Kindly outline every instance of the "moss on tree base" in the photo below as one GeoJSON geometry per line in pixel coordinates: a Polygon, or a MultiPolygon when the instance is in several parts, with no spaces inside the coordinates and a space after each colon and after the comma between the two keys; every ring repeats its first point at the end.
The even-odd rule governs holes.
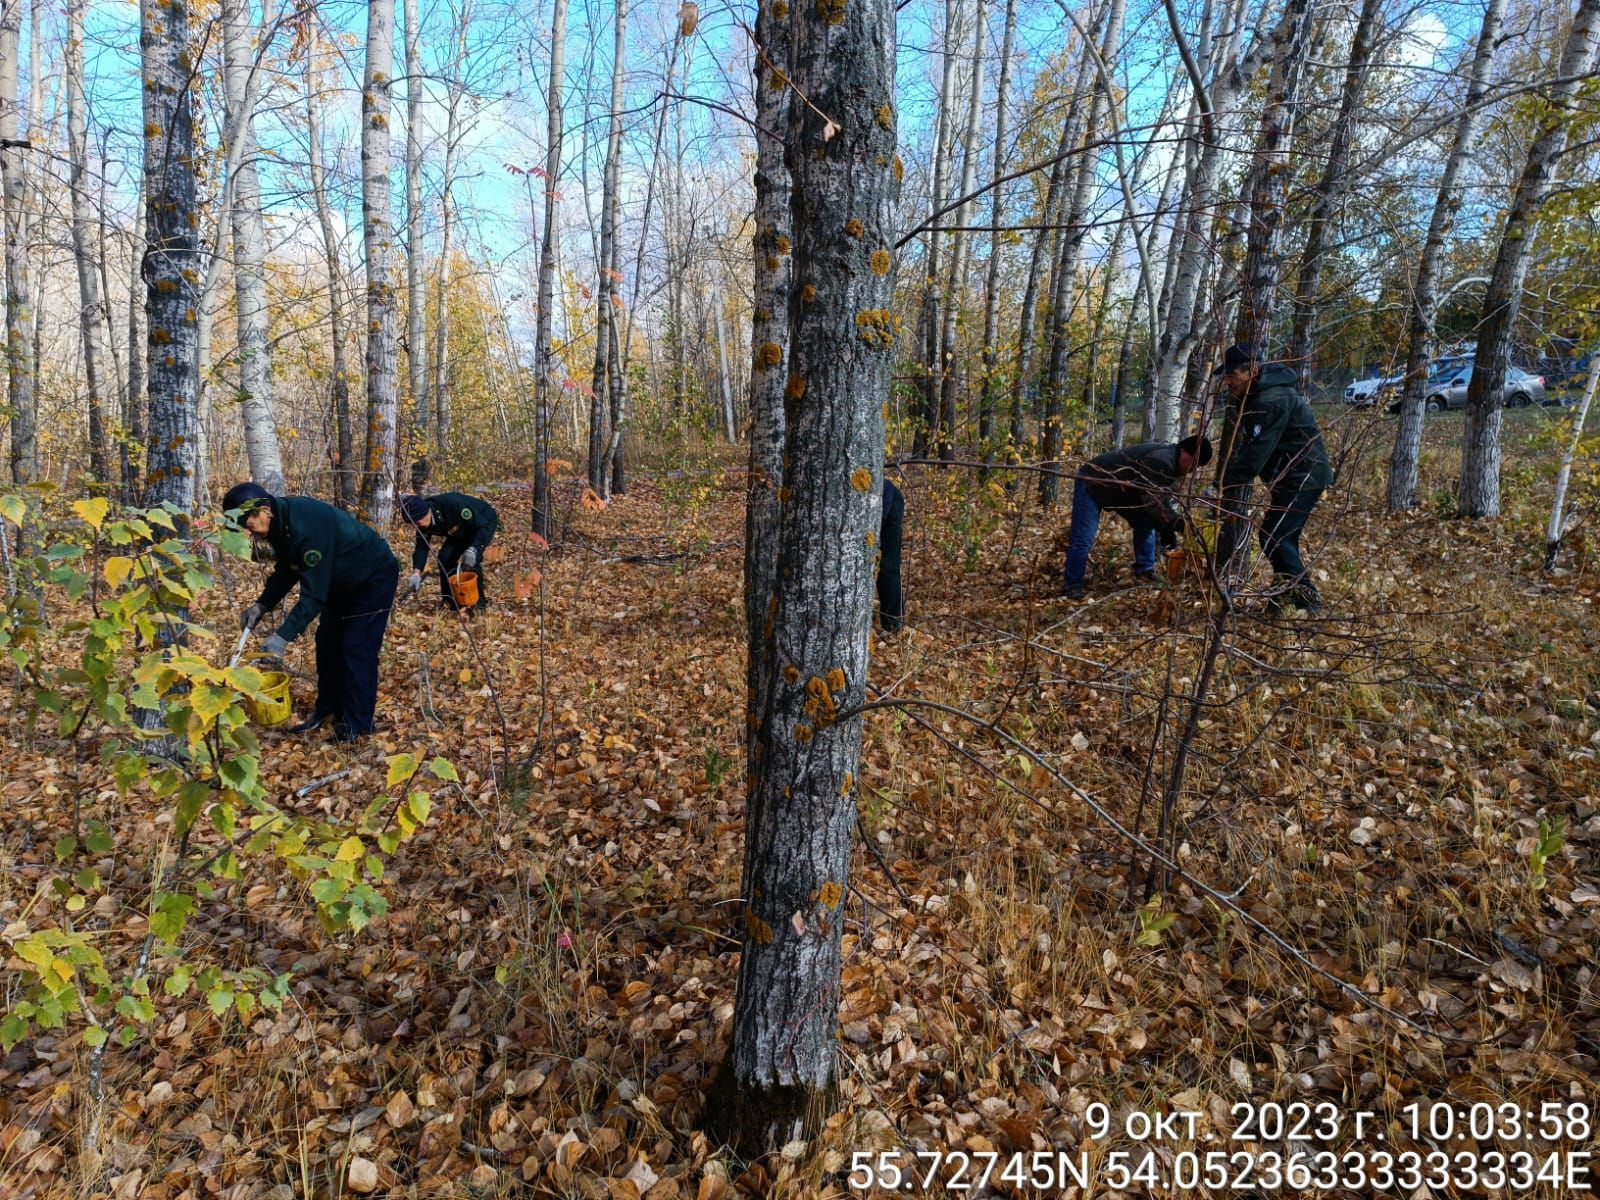
{"type": "Polygon", "coordinates": [[[740,1159],[751,1161],[781,1149],[788,1141],[812,1138],[834,1110],[837,1090],[833,1082],[821,1088],[804,1085],[763,1085],[739,1082],[729,1061],[725,1059],[709,1088],[701,1125],[708,1137],[731,1148],[740,1159]]]}

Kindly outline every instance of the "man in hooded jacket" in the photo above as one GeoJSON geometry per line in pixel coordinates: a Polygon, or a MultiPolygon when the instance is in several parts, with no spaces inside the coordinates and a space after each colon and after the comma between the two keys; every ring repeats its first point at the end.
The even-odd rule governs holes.
{"type": "Polygon", "coordinates": [[[255,538],[270,545],[275,566],[258,597],[241,615],[241,628],[252,628],[297,586],[300,599],[262,648],[276,658],[314,621],[318,621],[316,640],[317,697],[311,717],[287,730],[292,733],[309,732],[333,720],[339,741],[354,741],[374,730],[379,655],[398,583],[399,565],[384,538],[336,507],[309,497],[275,497],[255,483],[238,483],[223,499],[224,512],[255,538]]]}
{"type": "Polygon", "coordinates": [[[1321,610],[1321,597],[1300,556],[1300,538],[1311,512],[1332,480],[1325,443],[1308,403],[1298,390],[1298,375],[1280,363],[1261,363],[1251,345],[1230,346],[1213,374],[1229,397],[1222,443],[1221,489],[1226,517],[1218,538],[1216,558],[1218,573],[1225,573],[1243,537],[1254,479],[1260,478],[1269,490],[1269,503],[1259,530],[1259,542],[1276,575],[1268,607],[1274,613],[1293,605],[1313,615],[1321,610]]]}

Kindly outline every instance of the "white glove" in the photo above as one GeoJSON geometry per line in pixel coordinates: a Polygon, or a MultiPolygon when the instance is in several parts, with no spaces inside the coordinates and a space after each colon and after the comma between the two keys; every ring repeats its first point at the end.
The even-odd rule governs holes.
{"type": "Polygon", "coordinates": [[[422,581],[422,573],[418,570],[413,570],[410,574],[407,584],[408,590],[414,595],[420,592],[422,581]]]}
{"type": "Polygon", "coordinates": [[[478,550],[474,547],[468,547],[461,556],[460,561],[460,566],[464,569],[471,569],[475,567],[478,561],[478,550]]]}

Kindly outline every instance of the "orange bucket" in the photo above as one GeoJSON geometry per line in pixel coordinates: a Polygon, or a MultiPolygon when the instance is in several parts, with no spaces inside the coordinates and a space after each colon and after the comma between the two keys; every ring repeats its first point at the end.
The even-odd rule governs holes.
{"type": "Polygon", "coordinates": [[[448,576],[452,595],[457,605],[462,608],[470,608],[475,606],[479,599],[478,574],[471,571],[462,571],[448,576]]]}

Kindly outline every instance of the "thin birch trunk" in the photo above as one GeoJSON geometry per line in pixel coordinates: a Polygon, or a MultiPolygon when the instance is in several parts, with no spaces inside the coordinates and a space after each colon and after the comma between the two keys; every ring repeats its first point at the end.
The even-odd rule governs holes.
{"type": "Polygon", "coordinates": [[[1470,70],[1467,92],[1437,190],[1431,219],[1411,291],[1407,364],[1401,391],[1400,412],[1389,468],[1386,495],[1388,512],[1406,512],[1414,508],[1421,440],[1425,419],[1425,388],[1434,351],[1439,281],[1446,238],[1451,231],[1465,195],[1461,177],[1483,119],[1482,100],[1487,91],[1506,0],[1487,0],[1470,70]]]}
{"type": "Polygon", "coordinates": [[[147,468],[143,501],[146,505],[169,503],[184,513],[194,510],[199,367],[196,311],[201,295],[195,266],[200,250],[196,218],[195,144],[191,87],[195,52],[190,30],[191,14],[187,0],[141,0],[141,34],[145,144],[145,193],[148,245],[141,274],[147,284],[149,402],[147,468]]]}
{"type": "Polygon", "coordinates": [[[725,321],[721,297],[714,287],[711,294],[718,353],[719,377],[725,429],[730,444],[737,444],[737,427],[726,343],[725,321]]]}
{"type": "MultiPolygon", "coordinates": [[[[944,294],[943,319],[939,340],[940,401],[938,445],[940,457],[949,460],[954,458],[957,421],[957,397],[960,375],[957,369],[957,319],[965,298],[972,239],[964,228],[970,223],[975,201],[969,201],[949,216],[955,220],[957,228],[952,235],[951,260],[944,294]]],[[[976,133],[981,117],[986,0],[975,0],[973,54],[968,110],[961,134],[962,168],[958,196],[969,196],[973,190],[977,164],[976,133]]]]}
{"type": "Polygon", "coordinates": [[[147,398],[145,389],[147,345],[141,269],[146,250],[146,223],[145,180],[141,177],[135,201],[135,222],[130,244],[126,315],[128,366],[125,391],[122,398],[123,420],[127,432],[122,440],[123,494],[126,503],[135,504],[141,493],[144,459],[147,398]]]}
{"type": "Polygon", "coordinates": [[[895,13],[893,0],[858,0],[838,8],[796,7],[791,73],[806,102],[793,104],[789,138],[793,179],[794,277],[817,289],[813,303],[791,305],[789,408],[771,626],[762,639],[763,679],[748,792],[742,896],[744,937],[728,1053],[708,1099],[713,1135],[751,1158],[817,1132],[836,1098],[842,936],[856,823],[856,779],[862,740],[861,716],[844,717],[865,701],[877,536],[880,525],[885,407],[897,334],[892,275],[871,265],[893,242],[895,122],[884,119],[894,101],[895,13]]]}
{"type": "Polygon", "coordinates": [[[1359,123],[1357,113],[1369,71],[1383,0],[1362,0],[1346,65],[1339,106],[1328,136],[1327,160],[1307,218],[1306,239],[1296,286],[1294,322],[1285,357],[1299,370],[1309,366],[1313,356],[1312,333],[1320,305],[1320,290],[1327,240],[1333,228],[1338,206],[1350,182],[1348,167],[1349,151],[1359,123]]]}
{"type": "Polygon", "coordinates": [[[97,258],[103,258],[94,245],[94,216],[88,193],[88,147],[85,114],[83,47],[84,0],[66,0],[67,31],[63,65],[67,88],[69,181],[73,248],[79,286],[80,332],[87,400],[90,479],[97,484],[111,481],[107,412],[109,391],[105,357],[106,313],[97,258]]]}
{"type": "MultiPolygon", "coordinates": [[[[924,292],[919,320],[919,335],[923,349],[920,407],[914,418],[914,456],[925,457],[931,447],[940,447],[944,440],[939,426],[941,401],[943,305],[942,284],[942,218],[931,219],[925,256],[924,292]]],[[[943,34],[943,62],[936,120],[930,191],[930,213],[937,213],[946,201],[947,175],[955,93],[962,0],[945,0],[945,20],[943,34]]]]}
{"type": "MultiPolygon", "coordinates": [[[[254,93],[251,77],[258,68],[252,49],[247,0],[222,0],[225,64],[224,79],[227,110],[234,115],[233,130],[240,143],[231,177],[231,202],[226,206],[233,234],[239,392],[245,446],[251,479],[278,495],[286,489],[273,406],[271,347],[265,276],[265,237],[254,133],[254,93]]],[[[263,54],[271,30],[265,26],[261,30],[262,48],[256,53],[263,54]]]]}
{"type": "Polygon", "coordinates": [[[455,215],[454,186],[460,137],[459,112],[465,89],[462,80],[473,7],[469,0],[463,4],[453,33],[455,43],[452,60],[445,134],[445,154],[441,184],[441,225],[434,349],[431,362],[432,380],[431,388],[434,411],[434,454],[440,462],[446,461],[449,453],[450,423],[452,400],[452,365],[450,361],[452,243],[455,215]]]}
{"type": "Polygon", "coordinates": [[[1600,30],[1600,0],[1580,0],[1552,84],[1546,91],[1538,136],[1528,150],[1526,162],[1512,199],[1477,329],[1477,355],[1467,394],[1458,493],[1459,514],[1472,518],[1496,516],[1500,510],[1500,470],[1504,385],[1510,359],[1511,337],[1518,314],[1541,207],[1551,187],[1561,157],[1567,147],[1571,103],[1593,69],[1600,30]]]}
{"type": "Polygon", "coordinates": [[[343,268],[338,237],[325,183],[321,144],[321,120],[318,95],[319,82],[317,22],[308,22],[305,92],[311,190],[319,221],[328,287],[332,379],[331,386],[335,433],[333,496],[338,507],[348,510],[355,504],[357,487],[354,475],[354,447],[351,414],[345,305],[342,295],[343,268]]]}
{"type": "Polygon", "coordinates": [[[28,179],[24,167],[25,146],[21,144],[19,116],[20,34],[23,5],[20,0],[7,0],[0,8],[0,190],[3,194],[7,369],[11,432],[11,464],[13,480],[20,484],[34,481],[38,477],[36,392],[33,338],[34,328],[28,253],[30,226],[27,201],[28,179]]]}
{"type": "Polygon", "coordinates": [[[1299,105],[1299,90],[1311,44],[1316,5],[1313,0],[1289,0],[1273,36],[1272,72],[1255,152],[1249,196],[1249,221],[1235,341],[1251,344],[1263,358],[1268,354],[1282,268],[1281,229],[1291,176],[1289,157],[1299,105]]]}
{"type": "Polygon", "coordinates": [[[406,205],[406,324],[407,398],[412,410],[410,483],[414,493],[422,491],[431,474],[429,429],[432,405],[427,393],[425,246],[425,217],[422,199],[422,98],[425,84],[419,54],[420,27],[418,0],[403,0],[404,52],[407,85],[404,166],[406,205]]]}
{"type": "Polygon", "coordinates": [[[1555,569],[1564,538],[1566,526],[1565,507],[1572,469],[1584,432],[1588,414],[1600,383],[1600,354],[1594,354],[1579,406],[1572,419],[1572,429],[1561,458],[1555,483],[1551,514],[1547,527],[1544,566],[1547,571],[1555,569]]]}
{"type": "Polygon", "coordinates": [[[363,182],[363,235],[367,292],[366,390],[367,402],[366,451],[360,503],[360,514],[369,524],[385,529],[392,515],[397,461],[397,396],[396,299],[392,265],[393,238],[390,163],[394,0],[367,0],[368,23],[362,105],[361,155],[363,182]]]}
{"type": "Polygon", "coordinates": [[[602,207],[597,262],[598,266],[596,346],[590,408],[588,469],[589,485],[600,497],[609,497],[612,439],[611,416],[611,373],[621,365],[613,356],[614,344],[612,325],[618,321],[620,282],[613,268],[618,232],[623,89],[626,25],[626,0],[615,0],[612,74],[607,145],[602,186],[602,207]]]}
{"type": "Polygon", "coordinates": [[[999,75],[997,85],[991,181],[991,235],[985,282],[985,313],[981,355],[982,373],[978,412],[978,437],[980,452],[986,463],[994,457],[993,428],[999,393],[997,336],[999,309],[999,278],[1004,210],[1004,191],[1001,181],[1006,169],[1006,146],[1010,74],[1016,23],[1016,0],[1006,0],[999,75]]]}
{"type": "Polygon", "coordinates": [[[548,540],[552,528],[548,471],[550,406],[550,374],[553,358],[551,334],[557,239],[557,195],[561,165],[561,146],[563,134],[563,101],[567,0],[554,0],[547,100],[548,126],[544,210],[544,234],[538,275],[535,356],[535,486],[532,519],[533,531],[548,540]]]}

